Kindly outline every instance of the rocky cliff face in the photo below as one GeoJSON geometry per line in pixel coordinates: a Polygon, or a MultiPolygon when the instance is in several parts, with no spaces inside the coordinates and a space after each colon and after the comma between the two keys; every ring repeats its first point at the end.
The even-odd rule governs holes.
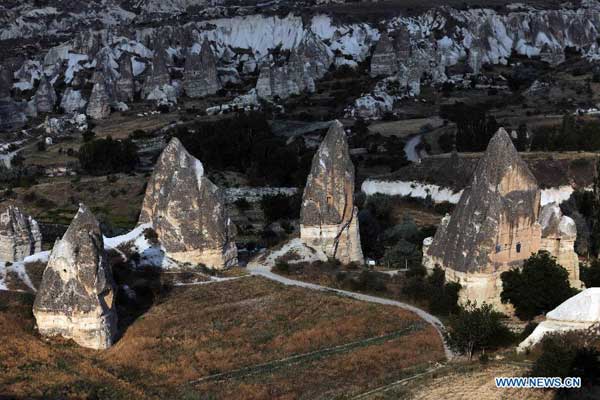
{"type": "Polygon", "coordinates": [[[81,91],[69,87],[65,91],[61,101],[60,105],[64,112],[68,114],[79,112],[85,109],[87,102],[82,96],[81,91]]]}
{"type": "Polygon", "coordinates": [[[94,84],[87,108],[86,113],[90,118],[98,120],[106,118],[110,115],[110,104],[111,102],[109,89],[106,82],[103,74],[98,74],[98,81],[94,84]]]}
{"type": "Polygon", "coordinates": [[[574,248],[577,235],[577,228],[575,222],[572,218],[563,215],[559,206],[555,203],[549,203],[542,207],[540,213],[539,222],[542,228],[541,250],[547,251],[557,259],[558,264],[565,268],[569,273],[571,286],[578,288],[582,287],[579,271],[579,260],[574,248]]]}
{"type": "Polygon", "coordinates": [[[16,207],[12,206],[7,206],[0,214],[0,261],[9,262],[21,261],[26,257],[37,252],[41,251],[42,236],[37,222],[32,218],[24,214],[16,207]]]}
{"type": "Polygon", "coordinates": [[[144,82],[143,93],[144,98],[146,98],[154,91],[159,90],[163,90],[163,87],[170,84],[170,77],[167,62],[168,56],[163,41],[159,39],[156,46],[152,60],[152,66],[149,74],[144,82]]]}
{"type": "Polygon", "coordinates": [[[38,113],[45,113],[52,112],[57,100],[57,96],[53,86],[51,82],[47,78],[43,73],[37,90],[35,96],[35,101],[36,109],[38,113]]]}
{"type": "Polygon", "coordinates": [[[371,77],[384,76],[390,76],[396,74],[398,71],[398,66],[399,60],[393,43],[388,34],[382,34],[376,45],[371,61],[370,70],[371,77]]]}
{"type": "Polygon", "coordinates": [[[184,88],[185,92],[189,97],[196,98],[216,93],[221,87],[219,79],[217,75],[217,64],[215,56],[211,49],[209,41],[205,39],[203,42],[199,54],[193,47],[186,59],[184,75],[184,88]]]}
{"type": "Polygon", "coordinates": [[[120,75],[115,84],[116,97],[118,101],[125,102],[129,102],[133,101],[135,91],[134,78],[132,66],[131,57],[124,54],[119,60],[119,71],[120,75]]]}
{"type": "Polygon", "coordinates": [[[337,121],[332,125],[314,157],[312,163],[311,171],[308,177],[303,196],[301,212],[301,238],[308,245],[319,249],[329,256],[337,259],[344,263],[357,262],[364,263],[358,227],[357,210],[353,203],[355,171],[350,156],[345,132],[341,123],[337,121]]]}
{"type": "Polygon", "coordinates": [[[492,271],[504,264],[523,260],[539,249],[539,238],[537,244],[530,241],[541,236],[540,227],[537,222],[540,204],[540,190],[534,177],[527,166],[518,154],[508,134],[504,129],[500,129],[490,141],[484,157],[479,161],[470,185],[465,189],[447,226],[437,231],[428,253],[444,267],[457,271],[470,273],[492,271]],[[516,244],[521,243],[517,251],[516,244]]]}
{"type": "Polygon", "coordinates": [[[39,332],[47,336],[61,336],[72,339],[81,346],[97,349],[105,349],[111,346],[115,338],[117,327],[117,317],[115,305],[115,287],[105,251],[102,234],[97,220],[87,207],[81,204],[79,210],[63,237],[55,243],[37,293],[33,309],[39,332]]]}
{"type": "Polygon", "coordinates": [[[205,176],[202,163],[188,153],[177,138],[173,138],[164,150],[156,164],[154,172],[148,184],[139,220],[140,224],[149,223],[153,226],[165,251],[167,256],[182,263],[203,264],[210,268],[220,269],[237,264],[237,248],[234,241],[235,227],[228,217],[223,192],[205,176]]]}

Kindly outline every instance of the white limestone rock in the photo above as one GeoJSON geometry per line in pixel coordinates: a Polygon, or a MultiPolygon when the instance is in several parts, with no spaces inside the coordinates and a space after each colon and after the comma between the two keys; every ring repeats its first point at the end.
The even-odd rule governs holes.
{"type": "Polygon", "coordinates": [[[568,299],[553,310],[546,314],[547,319],[539,324],[529,337],[519,344],[517,351],[521,352],[525,351],[540,342],[544,336],[550,333],[555,333],[589,329],[594,325],[600,323],[600,288],[589,288],[568,299]]]}

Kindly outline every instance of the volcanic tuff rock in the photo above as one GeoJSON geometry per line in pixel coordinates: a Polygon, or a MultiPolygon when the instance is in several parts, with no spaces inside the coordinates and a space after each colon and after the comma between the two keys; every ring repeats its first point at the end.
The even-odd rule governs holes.
{"type": "Polygon", "coordinates": [[[170,76],[167,64],[168,55],[164,46],[162,40],[158,40],[152,61],[151,70],[144,83],[143,94],[145,99],[150,93],[156,89],[162,89],[164,85],[170,85],[170,76]]]}
{"type": "Polygon", "coordinates": [[[344,263],[356,262],[360,263],[364,262],[360,241],[357,214],[357,209],[353,204],[355,171],[350,156],[345,132],[342,125],[339,121],[335,121],[330,128],[314,157],[303,195],[301,214],[301,238],[307,245],[321,250],[330,257],[336,258],[344,263]]]}
{"type": "Polygon", "coordinates": [[[308,31],[303,38],[297,48],[296,51],[302,62],[305,67],[305,73],[314,80],[322,78],[328,71],[334,59],[334,55],[332,51],[316,34],[311,31],[308,31]]]}
{"type": "Polygon", "coordinates": [[[110,114],[110,93],[103,74],[98,74],[99,80],[94,84],[87,108],[86,114],[91,118],[96,120],[107,118],[110,114]]]}
{"type": "Polygon", "coordinates": [[[52,84],[43,73],[37,90],[35,96],[35,103],[37,112],[41,113],[45,113],[52,112],[57,100],[57,96],[52,84]]]}
{"type": "MultiPolygon", "coordinates": [[[[543,337],[549,334],[563,333],[569,331],[583,331],[588,330],[593,331],[600,323],[600,288],[589,288],[568,299],[551,311],[546,314],[546,320],[540,323],[535,329],[524,341],[520,343],[517,349],[518,352],[523,352],[541,341],[543,337]]],[[[594,336],[598,336],[596,331],[594,336]]]]}
{"type": "Polygon", "coordinates": [[[189,97],[196,98],[216,93],[221,87],[219,79],[217,75],[217,65],[216,58],[212,51],[208,40],[204,40],[199,54],[191,49],[185,62],[184,79],[184,88],[185,92],[189,97]]]}
{"type": "Polygon", "coordinates": [[[499,255],[513,255],[514,249],[512,244],[513,234],[523,235],[520,260],[526,259],[531,254],[528,233],[530,238],[537,236],[531,231],[540,231],[541,227],[537,223],[540,200],[540,190],[534,177],[515,149],[508,134],[504,129],[500,129],[489,142],[486,152],[476,168],[470,185],[464,191],[447,227],[436,232],[429,254],[443,260],[442,266],[461,272],[482,272],[492,269],[492,265],[503,263],[497,259],[499,255]],[[511,239],[510,248],[504,248],[504,242],[500,252],[496,252],[496,245],[499,240],[500,231],[505,228],[510,229],[525,229],[529,232],[517,232],[510,230],[504,233],[511,239]]]}
{"type": "Polygon", "coordinates": [[[10,70],[6,67],[0,65],[0,131],[6,131],[22,127],[26,122],[27,118],[25,112],[27,106],[26,103],[17,103],[11,99],[10,87],[12,86],[12,78],[10,70]]]}
{"type": "Polygon", "coordinates": [[[540,199],[541,193],[535,178],[516,150],[508,134],[504,129],[500,129],[489,142],[486,152],[479,162],[472,178],[471,184],[465,189],[451,217],[441,224],[433,239],[429,238],[424,241],[423,252],[424,256],[423,263],[429,270],[438,265],[445,269],[447,279],[462,283],[461,298],[475,300],[480,303],[485,301],[507,311],[500,301],[502,286],[500,275],[503,271],[519,266],[533,253],[546,249],[567,264],[571,281],[580,287],[577,261],[573,248],[576,232],[573,221],[562,216],[555,206],[546,207],[540,216],[540,199]]]}
{"type": "Polygon", "coordinates": [[[105,349],[111,346],[114,340],[117,328],[117,317],[115,303],[115,286],[104,247],[103,238],[98,221],[86,206],[81,205],[72,222],[63,237],[55,243],[37,293],[33,309],[39,331],[42,335],[51,336],[59,335],[73,340],[81,346],[97,349],[105,349]]]}
{"type": "Polygon", "coordinates": [[[0,214],[0,261],[9,262],[21,261],[26,257],[37,252],[41,251],[41,243],[42,237],[37,222],[32,218],[22,213],[18,208],[11,205],[4,209],[0,214]]]}
{"type": "Polygon", "coordinates": [[[115,83],[116,97],[118,101],[127,102],[133,101],[135,88],[134,83],[134,78],[132,66],[131,57],[124,54],[119,60],[119,68],[120,76],[115,83]]]}
{"type": "Polygon", "coordinates": [[[202,163],[187,152],[181,143],[177,138],[173,138],[163,151],[156,164],[154,172],[148,184],[138,224],[150,223],[158,235],[160,243],[170,258],[183,263],[203,264],[210,268],[220,269],[237,264],[237,248],[234,241],[235,227],[228,216],[222,191],[205,176],[202,163]]]}
{"type": "Polygon", "coordinates": [[[558,264],[565,268],[569,273],[570,280],[573,287],[581,287],[581,283],[579,279],[579,264],[578,257],[574,249],[575,243],[577,236],[577,228],[575,222],[572,218],[563,215],[559,206],[555,203],[549,203],[541,208],[539,220],[542,230],[541,249],[547,251],[556,257],[558,264]]]}
{"type": "Polygon", "coordinates": [[[70,87],[65,90],[60,105],[64,112],[68,114],[78,112],[84,109],[87,103],[85,99],[82,96],[81,92],[70,87]]]}
{"type": "Polygon", "coordinates": [[[388,34],[383,33],[376,45],[371,61],[370,70],[371,77],[384,76],[391,76],[398,72],[398,64],[399,62],[394,45],[388,34]]]}

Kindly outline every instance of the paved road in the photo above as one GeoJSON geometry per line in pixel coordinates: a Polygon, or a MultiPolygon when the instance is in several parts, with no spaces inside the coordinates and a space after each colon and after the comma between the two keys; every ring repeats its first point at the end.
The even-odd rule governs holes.
{"type": "Polygon", "coordinates": [[[452,359],[454,355],[443,340],[442,330],[444,327],[443,323],[436,317],[423,310],[409,304],[394,300],[344,290],[326,287],[311,283],[290,279],[274,273],[268,267],[262,266],[252,266],[248,265],[248,270],[251,274],[264,277],[271,280],[276,281],[285,285],[302,287],[315,290],[331,292],[354,299],[368,302],[394,306],[410,311],[416,314],[435,328],[442,339],[444,346],[445,355],[448,360],[452,359]]]}

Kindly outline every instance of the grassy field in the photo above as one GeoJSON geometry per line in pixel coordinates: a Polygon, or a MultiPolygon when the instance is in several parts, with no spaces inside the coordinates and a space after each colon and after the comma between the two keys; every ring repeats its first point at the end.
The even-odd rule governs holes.
{"type": "Polygon", "coordinates": [[[12,397],[122,399],[178,398],[189,399],[326,399],[358,394],[415,373],[444,358],[441,343],[436,331],[413,314],[396,308],[363,303],[327,294],[282,286],[259,278],[247,277],[232,281],[164,290],[155,300],[151,308],[128,326],[119,341],[107,351],[97,352],[81,348],[63,340],[42,340],[35,332],[31,313],[32,295],[0,292],[0,388],[0,396],[12,397]]]}
{"type": "Polygon", "coordinates": [[[476,362],[454,365],[447,367],[397,386],[389,388],[365,397],[364,400],[390,400],[394,399],[429,400],[447,399],[458,400],[471,400],[475,399],[498,400],[520,399],[543,400],[550,400],[555,399],[556,392],[552,391],[525,389],[499,389],[495,387],[494,377],[504,376],[506,377],[527,375],[527,366],[498,361],[486,365],[476,362]]]}

